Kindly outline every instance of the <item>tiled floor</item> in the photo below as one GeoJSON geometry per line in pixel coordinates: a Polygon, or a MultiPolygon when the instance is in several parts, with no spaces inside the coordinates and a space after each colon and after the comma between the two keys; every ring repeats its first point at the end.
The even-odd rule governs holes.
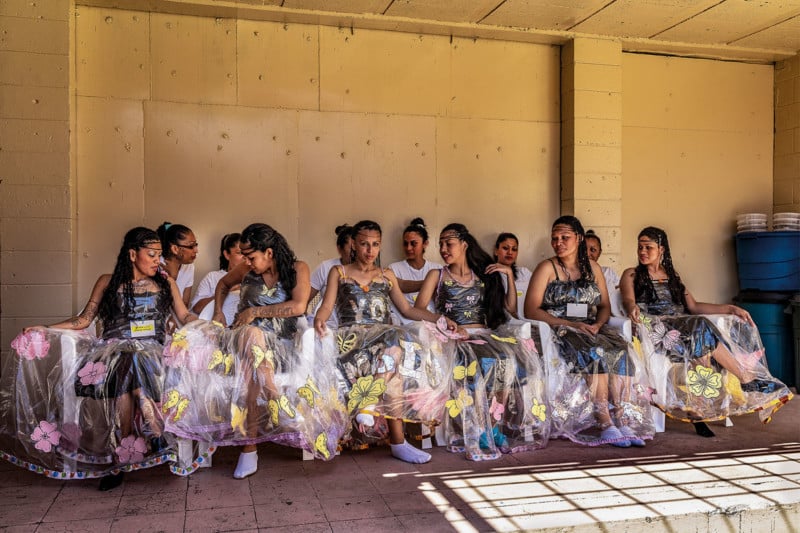
{"type": "Polygon", "coordinates": [[[504,457],[496,461],[475,463],[437,447],[432,463],[415,467],[390,458],[387,448],[344,454],[330,462],[301,462],[299,452],[274,446],[262,446],[259,472],[245,481],[231,479],[238,451],[224,448],[214,456],[214,466],[184,479],[160,468],[128,474],[122,487],[106,493],[96,491],[97,481],[53,481],[4,463],[0,464],[0,531],[77,531],[102,532],[153,531],[177,532],[210,531],[370,532],[391,531],[508,531],[546,529],[577,531],[610,531],[609,521],[635,521],[614,525],[613,531],[660,531],[712,531],[711,518],[725,519],[726,531],[800,531],[800,401],[794,400],[778,413],[771,425],[761,425],[755,416],[737,419],[735,427],[712,426],[718,437],[711,439],[696,437],[690,425],[668,422],[668,430],[642,449],[585,448],[563,441],[552,442],[546,450],[504,457]]]}

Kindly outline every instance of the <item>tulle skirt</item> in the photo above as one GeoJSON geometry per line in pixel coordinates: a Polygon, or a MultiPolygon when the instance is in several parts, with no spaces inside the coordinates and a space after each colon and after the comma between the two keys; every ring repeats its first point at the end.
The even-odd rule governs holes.
{"type": "Polygon", "coordinates": [[[346,428],[347,418],[339,394],[333,361],[315,360],[313,350],[313,330],[306,330],[305,339],[281,339],[273,333],[254,326],[244,326],[231,330],[211,321],[199,320],[186,325],[176,332],[164,351],[166,374],[163,409],[166,417],[166,429],[178,436],[218,445],[246,445],[269,441],[307,450],[319,459],[328,460],[335,456],[338,443],[346,428]]]}
{"type": "Polygon", "coordinates": [[[591,335],[569,326],[556,326],[546,338],[542,338],[543,343],[552,342],[555,349],[545,352],[549,373],[549,395],[552,414],[552,436],[591,446],[610,444],[627,439],[611,439],[603,437],[597,421],[597,412],[607,404],[612,423],[618,427],[627,426],[642,440],[652,439],[655,431],[650,405],[653,392],[642,355],[613,328],[605,324],[596,335],[591,335]],[[606,386],[609,391],[605,400],[600,393],[606,386]]]}
{"type": "Polygon", "coordinates": [[[468,339],[443,338],[441,334],[434,340],[440,342],[448,370],[447,379],[449,396],[445,405],[444,430],[447,448],[452,452],[465,453],[467,459],[478,461],[496,459],[503,453],[524,451],[545,447],[550,435],[550,415],[548,406],[545,370],[527,325],[517,326],[503,326],[497,330],[481,329],[470,329],[468,339]]]}
{"type": "Polygon", "coordinates": [[[15,464],[53,478],[89,478],[154,466],[175,460],[175,439],[165,431],[161,407],[162,386],[164,373],[161,359],[162,345],[151,339],[122,339],[100,340],[83,332],[52,329],[37,329],[18,336],[12,343],[13,353],[6,360],[0,382],[0,455],[15,464]]]}
{"type": "Polygon", "coordinates": [[[318,360],[335,362],[352,429],[346,437],[346,445],[358,448],[384,441],[388,435],[387,420],[394,419],[431,426],[439,423],[447,396],[441,356],[430,343],[420,338],[420,322],[405,326],[378,324],[341,327],[320,339],[317,345],[318,360]]]}
{"type": "Polygon", "coordinates": [[[793,397],[789,389],[769,372],[762,342],[757,328],[732,315],[686,315],[660,316],[644,315],[638,327],[638,334],[648,358],[652,380],[659,388],[653,402],[670,417],[686,421],[710,421],[757,411],[762,421],[768,422],[773,413],[793,397]]]}

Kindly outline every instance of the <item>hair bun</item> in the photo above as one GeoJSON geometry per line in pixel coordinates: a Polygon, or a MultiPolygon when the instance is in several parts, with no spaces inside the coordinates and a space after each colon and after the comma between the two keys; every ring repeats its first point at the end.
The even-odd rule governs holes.
{"type": "Polygon", "coordinates": [[[335,227],[335,233],[337,236],[344,232],[348,232],[353,228],[348,224],[343,224],[335,227]]]}
{"type": "Polygon", "coordinates": [[[410,223],[408,224],[411,226],[419,226],[426,229],[426,225],[423,219],[419,217],[416,218],[412,219],[410,223]]]}

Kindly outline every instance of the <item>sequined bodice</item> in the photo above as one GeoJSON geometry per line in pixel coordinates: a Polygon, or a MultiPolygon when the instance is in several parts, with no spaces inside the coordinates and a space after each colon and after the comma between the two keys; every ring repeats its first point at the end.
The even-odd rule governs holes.
{"type": "Polygon", "coordinates": [[[486,319],[483,304],[485,286],[483,282],[476,277],[466,284],[462,284],[453,279],[448,269],[444,267],[442,271],[436,297],[436,310],[460,325],[473,324],[486,324],[486,319]]]}
{"type": "Polygon", "coordinates": [[[159,342],[163,342],[165,337],[165,327],[168,314],[159,311],[158,306],[161,297],[160,292],[146,291],[133,295],[133,307],[128,315],[124,313],[124,298],[121,292],[117,293],[118,303],[113,315],[104,321],[102,339],[132,338],[136,329],[136,322],[140,325],[138,338],[154,338],[159,342]]]}
{"type": "MultiPolygon", "coordinates": [[[[656,295],[656,301],[651,303],[637,302],[637,305],[641,308],[643,312],[653,315],[672,315],[685,314],[685,309],[683,305],[674,303],[669,288],[668,280],[652,280],[656,295]]],[[[636,294],[637,300],[642,299],[642,294],[636,294]]]]}
{"type": "MultiPolygon", "coordinates": [[[[249,271],[242,281],[240,291],[239,312],[252,307],[258,307],[277,304],[288,301],[290,297],[279,280],[274,287],[268,287],[260,274],[249,271]]],[[[297,331],[297,317],[280,318],[274,317],[272,318],[256,318],[251,324],[267,331],[273,332],[282,337],[291,337],[297,331]]]]}
{"type": "Polygon", "coordinates": [[[341,269],[338,292],[335,306],[340,326],[379,324],[391,324],[389,292],[391,284],[383,277],[373,279],[367,286],[362,287],[354,279],[346,277],[341,269]]]}

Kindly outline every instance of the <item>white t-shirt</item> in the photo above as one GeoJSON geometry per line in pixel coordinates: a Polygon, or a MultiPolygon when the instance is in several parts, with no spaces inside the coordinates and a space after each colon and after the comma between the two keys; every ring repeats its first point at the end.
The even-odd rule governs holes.
{"type": "MultiPolygon", "coordinates": [[[[179,269],[177,277],[175,281],[181,295],[183,296],[185,288],[193,286],[194,276],[194,264],[182,264],[179,269]]],[[[165,262],[162,256],[160,262],[163,267],[165,262]]]]}
{"type": "MultiPolygon", "coordinates": [[[[517,297],[517,311],[518,317],[524,317],[524,304],[528,288],[532,274],[531,270],[525,267],[517,266],[517,275],[515,279],[515,285],[517,297]]],[[[507,281],[506,276],[501,276],[503,281],[504,291],[508,291],[507,281]]]]}
{"type": "MultiPolygon", "coordinates": [[[[389,267],[394,273],[398,279],[410,281],[423,281],[428,273],[433,270],[438,270],[442,268],[442,265],[426,260],[422,268],[418,269],[413,268],[407,261],[403,260],[390,264],[389,267]]],[[[412,321],[402,316],[392,303],[392,311],[396,320],[403,324],[411,323],[412,321]]],[[[410,305],[414,306],[418,293],[417,291],[412,293],[404,293],[405,298],[409,301],[410,305]]],[[[434,312],[433,300],[428,305],[428,311],[434,312]]]]}
{"type": "MultiPolygon", "coordinates": [[[[201,280],[191,301],[190,307],[194,307],[195,304],[202,299],[214,296],[218,282],[228,273],[224,270],[211,271],[201,280]]],[[[224,301],[222,311],[226,319],[227,325],[231,325],[238,309],[239,299],[239,290],[229,292],[224,301]]],[[[213,317],[214,302],[212,299],[200,312],[205,316],[209,314],[206,308],[210,306],[211,310],[210,312],[213,317]]]]}
{"type": "Polygon", "coordinates": [[[609,293],[617,288],[620,282],[620,279],[616,272],[610,267],[606,266],[602,266],[601,269],[603,273],[606,282],[607,288],[609,293]]]}
{"type": "MultiPolygon", "coordinates": [[[[311,274],[310,283],[311,287],[319,292],[319,301],[313,312],[316,313],[323,300],[325,294],[328,277],[331,269],[342,264],[341,259],[337,257],[323,261],[311,274]]],[[[334,308],[326,324],[330,328],[335,329],[338,325],[338,317],[334,308]]]]}

